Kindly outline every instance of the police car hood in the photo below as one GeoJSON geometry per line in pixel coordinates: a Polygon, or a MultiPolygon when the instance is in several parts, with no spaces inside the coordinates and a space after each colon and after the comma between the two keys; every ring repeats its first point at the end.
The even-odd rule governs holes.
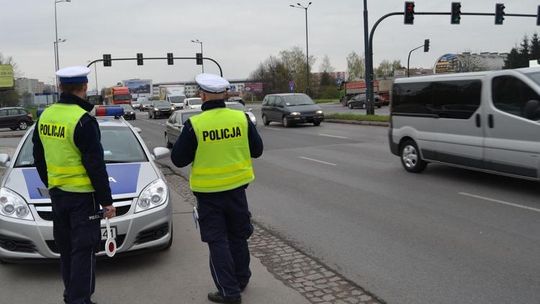
{"type": "MultiPolygon", "coordinates": [[[[151,164],[147,162],[138,163],[107,164],[107,168],[113,199],[129,199],[138,197],[142,190],[151,182],[159,178],[159,176],[155,171],[151,164]]],[[[35,167],[27,168],[13,168],[6,180],[4,186],[16,192],[24,198],[29,204],[46,204],[51,202],[46,188],[41,181],[38,173],[35,167]]]]}

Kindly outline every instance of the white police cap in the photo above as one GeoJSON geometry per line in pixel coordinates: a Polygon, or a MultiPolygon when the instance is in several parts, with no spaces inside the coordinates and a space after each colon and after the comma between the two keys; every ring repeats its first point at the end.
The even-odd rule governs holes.
{"type": "Polygon", "coordinates": [[[230,83],[225,79],[217,75],[204,73],[196,76],[195,80],[201,89],[201,90],[205,91],[209,93],[222,93],[226,91],[230,87],[230,83]]]}
{"type": "Polygon", "coordinates": [[[84,66],[73,66],[69,67],[63,68],[57,71],[56,74],[58,76],[61,83],[72,84],[77,84],[88,83],[87,75],[91,72],[89,68],[84,66]]]}

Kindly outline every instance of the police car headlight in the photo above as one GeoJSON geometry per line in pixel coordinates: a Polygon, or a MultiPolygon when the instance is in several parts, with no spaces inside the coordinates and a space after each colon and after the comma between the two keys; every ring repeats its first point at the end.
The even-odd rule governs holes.
{"type": "Polygon", "coordinates": [[[14,192],[6,188],[0,188],[0,213],[1,215],[13,218],[25,220],[32,220],[34,219],[26,202],[21,196],[14,192]]]}
{"type": "Polygon", "coordinates": [[[164,204],[167,200],[168,194],[168,189],[166,183],[162,179],[158,179],[147,186],[142,192],[137,201],[135,212],[136,213],[151,209],[159,206],[164,204]]]}

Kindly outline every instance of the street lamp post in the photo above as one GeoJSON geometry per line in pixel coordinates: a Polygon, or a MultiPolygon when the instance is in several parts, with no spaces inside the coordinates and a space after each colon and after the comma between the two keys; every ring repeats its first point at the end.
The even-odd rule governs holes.
{"type": "MultiPolygon", "coordinates": [[[[191,40],[192,43],[200,44],[201,53],[202,57],[204,57],[203,52],[203,42],[197,39],[195,40],[191,40]]],[[[204,73],[204,59],[201,65],[202,69],[202,73],[204,73]]]]}
{"type": "Polygon", "coordinates": [[[290,7],[295,8],[304,9],[305,13],[306,34],[306,86],[306,94],[309,94],[310,82],[310,75],[309,54],[309,46],[308,25],[308,10],[312,3],[313,2],[309,2],[306,6],[302,5],[303,4],[297,3],[296,5],[292,5],[291,3],[290,7]]]}
{"type": "Polygon", "coordinates": [[[371,73],[372,69],[371,64],[372,66],[372,61],[371,49],[369,43],[369,36],[368,15],[367,0],[364,0],[364,32],[365,66],[365,71],[366,93],[366,114],[373,115],[374,113],[373,95],[371,83],[373,80],[373,74],[371,73]]]}
{"type": "MultiPolygon", "coordinates": [[[[59,40],[58,36],[57,13],[57,5],[58,3],[67,2],[71,2],[71,0],[55,0],[55,41],[58,42],[59,40]]],[[[55,69],[58,70],[59,68],[59,60],[58,43],[55,43],[55,69]]]]}
{"type": "MultiPolygon", "coordinates": [[[[53,41],[54,55],[57,59],[58,45],[60,43],[66,42],[66,39],[58,39],[55,41],[53,41]]],[[[58,76],[57,78],[55,74],[54,81],[55,79],[55,88],[54,93],[56,93],[55,95],[57,95],[58,91],[58,76]]],[[[58,69],[58,67],[56,64],[55,67],[55,73],[58,69]]],[[[54,98],[53,101],[55,101],[54,98]]],[[[56,61],[55,63],[57,63],[56,61]]],[[[56,97],[58,96],[54,96],[56,97]]]]}

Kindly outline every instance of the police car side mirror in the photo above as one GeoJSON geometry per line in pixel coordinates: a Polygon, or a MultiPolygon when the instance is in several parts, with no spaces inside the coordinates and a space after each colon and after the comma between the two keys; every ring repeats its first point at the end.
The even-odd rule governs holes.
{"type": "Polygon", "coordinates": [[[4,153],[0,154],[0,167],[5,167],[9,166],[10,160],[10,156],[7,154],[4,153]]]}
{"type": "Polygon", "coordinates": [[[170,154],[170,150],[166,148],[162,147],[157,147],[153,149],[153,154],[155,159],[157,160],[162,159],[169,155],[170,154]]]}

